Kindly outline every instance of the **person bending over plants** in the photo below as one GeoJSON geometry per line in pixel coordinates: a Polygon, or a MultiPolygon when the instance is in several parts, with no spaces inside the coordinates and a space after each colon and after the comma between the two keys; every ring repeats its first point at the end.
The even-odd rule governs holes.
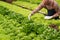
{"type": "Polygon", "coordinates": [[[45,8],[46,9],[48,13],[44,18],[45,19],[59,19],[60,12],[60,8],[55,0],[42,0],[42,1],[36,9],[32,11],[32,13],[28,15],[29,21],[30,19],[30,17],[37,12],[43,8],[45,8]]]}

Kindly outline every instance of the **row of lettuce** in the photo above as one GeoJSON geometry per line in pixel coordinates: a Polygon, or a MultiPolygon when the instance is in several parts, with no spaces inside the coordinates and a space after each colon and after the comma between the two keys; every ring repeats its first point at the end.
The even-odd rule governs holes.
{"type": "MultiPolygon", "coordinates": [[[[28,10],[22,8],[20,8],[14,5],[12,5],[4,2],[0,2],[1,5],[0,5],[0,8],[1,10],[0,10],[0,35],[1,35],[0,40],[60,40],[60,31],[57,32],[55,29],[48,27],[48,24],[50,24],[51,23],[51,21],[54,21],[54,20],[48,21],[48,20],[43,20],[43,19],[41,19],[41,16],[40,19],[38,21],[38,17],[37,19],[36,22],[34,20],[31,20],[30,21],[27,18],[28,13],[31,11],[28,11],[28,10]],[[46,21],[47,23],[44,23],[46,21]],[[26,14],[26,17],[25,14],[26,14]],[[18,10],[18,9],[20,9],[18,10]],[[3,3],[3,4],[2,4],[3,3]],[[40,20],[40,21],[39,21],[40,20]],[[47,21],[48,21],[48,22],[47,21]]],[[[58,25],[60,24],[58,23],[59,21],[57,22],[58,23],[58,25]]],[[[56,23],[54,22],[54,23],[56,23]]],[[[39,14],[38,14],[39,15],[39,14]]]]}
{"type": "Polygon", "coordinates": [[[19,1],[23,1],[33,3],[37,4],[35,3],[39,4],[42,0],[16,0],[19,1]]]}
{"type": "MultiPolygon", "coordinates": [[[[27,2],[35,4],[40,4],[42,0],[16,0],[19,1],[27,2]]],[[[60,0],[54,0],[57,1],[59,3],[60,0]]]]}

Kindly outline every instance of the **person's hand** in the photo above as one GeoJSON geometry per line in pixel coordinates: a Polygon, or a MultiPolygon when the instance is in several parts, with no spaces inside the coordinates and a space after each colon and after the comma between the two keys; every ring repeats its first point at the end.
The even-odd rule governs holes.
{"type": "Polygon", "coordinates": [[[45,16],[45,19],[52,19],[52,16],[45,16]]]}
{"type": "Polygon", "coordinates": [[[30,13],[28,16],[28,20],[30,20],[32,15],[30,13]]]}

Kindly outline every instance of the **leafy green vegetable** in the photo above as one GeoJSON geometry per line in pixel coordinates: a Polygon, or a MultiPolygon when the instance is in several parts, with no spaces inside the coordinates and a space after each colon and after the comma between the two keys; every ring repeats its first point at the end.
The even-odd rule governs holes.
{"type": "Polygon", "coordinates": [[[1,11],[0,9],[0,40],[60,40],[60,29],[57,33],[57,30],[49,27],[49,24],[53,24],[52,23],[57,25],[59,28],[60,24],[59,26],[60,22],[60,20],[53,20],[55,19],[49,20],[44,20],[43,16],[44,18],[44,16],[40,14],[36,14],[33,16],[32,17],[31,19],[33,19],[29,21],[27,18],[28,15],[31,11],[21,8],[15,5],[9,4],[1,1],[0,5],[1,3],[0,7],[1,11]],[[13,8],[12,9],[12,7],[13,7],[13,8]]]}

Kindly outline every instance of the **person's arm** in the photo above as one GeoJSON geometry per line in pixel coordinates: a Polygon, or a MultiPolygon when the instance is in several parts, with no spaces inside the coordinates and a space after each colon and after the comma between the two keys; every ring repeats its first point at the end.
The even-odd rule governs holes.
{"type": "Polygon", "coordinates": [[[39,5],[36,9],[32,11],[31,15],[35,14],[37,12],[43,8],[44,7],[44,3],[43,2],[40,4],[39,5]]]}
{"type": "Polygon", "coordinates": [[[54,18],[60,15],[60,12],[55,13],[52,17],[53,18],[54,18]]]}
{"type": "Polygon", "coordinates": [[[52,17],[52,18],[56,17],[60,15],[60,8],[57,4],[55,7],[56,12],[52,17]]]}
{"type": "Polygon", "coordinates": [[[32,13],[28,15],[28,19],[30,20],[30,17],[34,14],[40,10],[44,7],[44,2],[43,2],[40,4],[39,5],[36,9],[32,11],[32,13]]]}

